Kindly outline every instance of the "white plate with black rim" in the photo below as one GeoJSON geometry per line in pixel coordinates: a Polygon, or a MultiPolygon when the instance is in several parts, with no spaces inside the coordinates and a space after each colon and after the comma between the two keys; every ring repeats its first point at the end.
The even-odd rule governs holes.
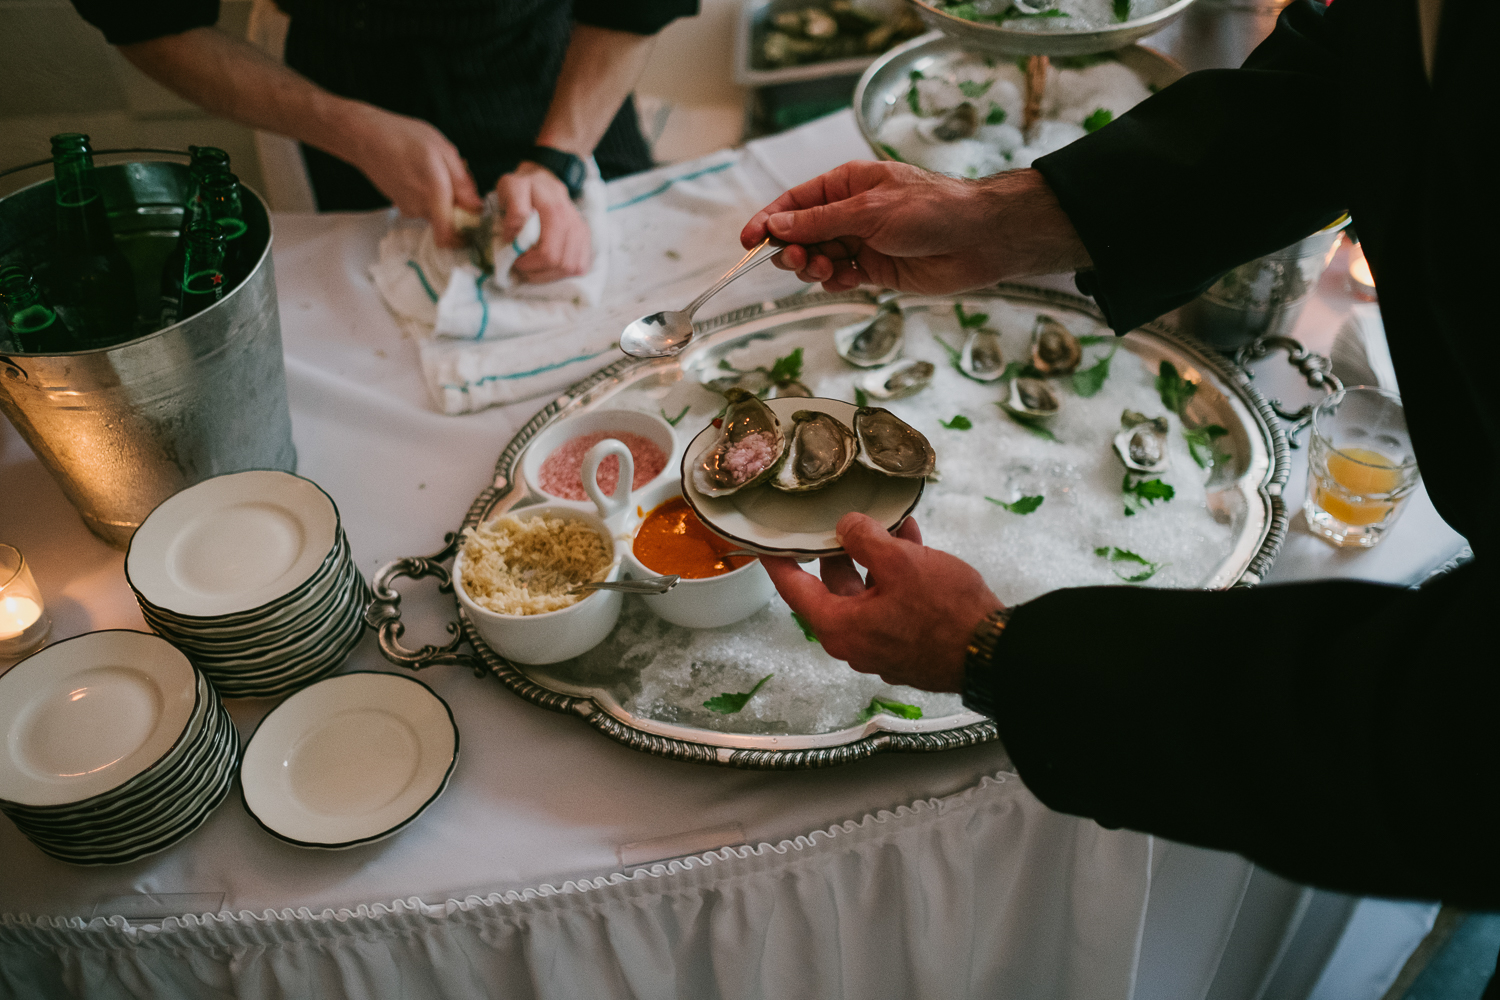
{"type": "MultiPolygon", "coordinates": [[[[684,498],[700,519],[716,534],[760,554],[804,559],[837,555],[843,552],[833,529],[847,512],[865,513],[892,531],[915,509],[923,491],[925,480],[882,475],[857,463],[829,487],[805,493],[786,493],[765,483],[719,498],[708,497],[695,488],[691,470],[718,438],[719,430],[710,423],[685,448],[681,468],[684,498]]],[[[766,401],[786,430],[792,426],[792,414],[802,409],[826,412],[852,428],[857,406],[841,399],[786,397],[766,401]]]]}
{"type": "Polygon", "coordinates": [[[186,657],[160,637],[127,630],[90,632],[52,645],[16,664],[0,678],[0,799],[26,806],[56,806],[80,802],[116,788],[162,762],[186,735],[199,701],[198,677],[186,657]]]}
{"type": "Polygon", "coordinates": [[[321,570],[338,542],[339,520],[336,505],[317,485],[301,477],[274,470],[252,470],[206,479],[161,502],[147,517],[132,537],[125,564],[129,585],[144,601],[178,616],[209,617],[250,612],[295,591],[321,570]]]}
{"type": "Polygon", "coordinates": [[[245,749],[240,770],[242,798],[247,812],[270,834],[300,847],[342,849],[378,841],[403,829],[431,805],[445,789],[458,757],[459,734],[448,704],[423,683],[412,678],[384,672],[351,672],[312,684],[286,699],[262,720],[245,749]]]}

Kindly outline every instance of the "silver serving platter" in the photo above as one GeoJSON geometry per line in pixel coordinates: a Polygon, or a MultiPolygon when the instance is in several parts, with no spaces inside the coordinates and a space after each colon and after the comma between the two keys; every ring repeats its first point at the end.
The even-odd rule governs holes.
{"type": "Polygon", "coordinates": [[[918,0],[909,0],[921,20],[929,27],[953,38],[972,50],[1001,55],[1032,55],[1065,56],[1087,55],[1120,49],[1163,29],[1183,15],[1194,0],[1179,0],[1156,12],[1105,28],[1082,31],[1055,30],[1051,31],[1020,30],[1006,26],[973,21],[944,12],[918,0]]]}
{"type": "MultiPolygon", "coordinates": [[[[489,672],[523,698],[549,709],[579,716],[604,734],[633,748],[663,757],[753,769],[800,769],[846,763],[883,752],[937,751],[996,740],[994,722],[970,711],[912,721],[879,714],[867,722],[833,732],[785,733],[725,732],[638,716],[625,707],[614,688],[582,683],[568,675],[566,664],[539,667],[513,664],[487,647],[461,607],[450,644],[414,650],[401,646],[400,597],[391,585],[399,577],[436,577],[445,591],[452,588],[445,562],[456,553],[460,533],[454,531],[445,550],[431,557],[403,559],[388,565],[377,575],[367,623],[379,631],[382,651],[392,662],[417,669],[436,664],[466,665],[482,675],[489,672]]],[[[1246,372],[1163,325],[1150,324],[1123,337],[1122,348],[1152,366],[1169,359],[1184,373],[1196,373],[1200,382],[1189,411],[1197,423],[1215,422],[1229,429],[1227,449],[1234,458],[1210,484],[1210,505],[1234,526],[1231,552],[1200,583],[1207,589],[1258,584],[1284,540],[1288,519],[1281,493],[1289,473],[1288,443],[1272,408],[1249,383],[1246,372]]],[[[609,405],[625,391],[701,379],[726,353],[753,340],[772,340],[779,350],[825,336],[854,316],[875,314],[875,297],[857,291],[837,294],[814,292],[756,305],[695,324],[697,335],[691,347],[676,358],[639,361],[626,357],[596,372],[544,407],[519,432],[499,456],[492,484],[474,500],[460,528],[469,528],[539,498],[531,493],[520,473],[520,461],[533,438],[556,421],[609,405]]],[[[961,296],[969,304],[985,296],[1001,297],[1010,304],[1082,316],[1099,325],[1104,319],[1090,299],[1016,284],[961,296]]],[[[957,297],[901,297],[903,309],[950,309],[957,297]]]]}
{"type": "MultiPolygon", "coordinates": [[[[895,106],[904,100],[911,83],[910,74],[915,71],[931,74],[951,60],[973,55],[977,47],[965,38],[935,33],[930,33],[893,48],[868,68],[857,83],[852,102],[858,128],[878,159],[892,158],[877,138],[877,133],[895,106]]],[[[1146,47],[1122,42],[1113,57],[1137,74],[1148,86],[1161,89],[1180,79],[1186,72],[1182,66],[1166,56],[1146,47]]]]}

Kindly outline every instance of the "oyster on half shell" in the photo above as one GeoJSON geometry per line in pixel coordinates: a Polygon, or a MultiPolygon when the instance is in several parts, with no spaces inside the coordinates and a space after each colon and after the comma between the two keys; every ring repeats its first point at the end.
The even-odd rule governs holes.
{"type": "Polygon", "coordinates": [[[853,430],[829,413],[800,409],[793,414],[785,461],[769,482],[773,488],[790,493],[808,492],[820,489],[833,483],[853,465],[859,450],[858,440],[853,430]]]}
{"type": "Polygon", "coordinates": [[[765,481],[776,473],[786,454],[787,438],[775,413],[753,394],[732,386],[723,393],[728,403],[718,438],[692,468],[693,484],[698,491],[709,497],[723,497],[765,481]]]}
{"type": "Polygon", "coordinates": [[[1033,330],[1030,350],[1033,367],[1045,375],[1064,375],[1073,372],[1081,362],[1083,356],[1082,347],[1077,337],[1063,324],[1049,316],[1038,315],[1033,330]]]}
{"type": "Polygon", "coordinates": [[[1060,402],[1057,396],[1044,380],[1028,378],[1016,378],[1011,381],[1008,394],[1001,405],[1016,416],[1028,419],[1045,420],[1056,416],[1060,409],[1060,402]]]}
{"type": "Polygon", "coordinates": [[[1168,468],[1170,461],[1167,447],[1168,423],[1165,417],[1148,418],[1139,412],[1127,409],[1121,415],[1121,429],[1114,437],[1113,447],[1123,464],[1132,471],[1143,473],[1160,473],[1168,468]]]}
{"type": "Polygon", "coordinates": [[[928,387],[935,374],[935,367],[931,362],[915,359],[902,361],[873,370],[857,378],[855,383],[871,397],[884,400],[898,399],[913,395],[928,387]]]}
{"type": "Polygon", "coordinates": [[[969,377],[979,381],[989,382],[997,380],[1004,374],[1005,365],[1000,346],[1000,334],[992,329],[978,328],[967,332],[959,357],[959,367],[969,377]]]}
{"type": "Polygon", "coordinates": [[[887,302],[880,307],[875,316],[837,329],[833,334],[836,353],[847,362],[861,368],[872,368],[890,363],[899,355],[904,344],[904,316],[894,302],[887,302]]]}
{"type": "Polygon", "coordinates": [[[926,478],[934,472],[936,465],[936,454],[927,438],[900,418],[884,408],[862,407],[855,414],[854,429],[858,442],[858,462],[879,473],[900,478],[926,478]]]}

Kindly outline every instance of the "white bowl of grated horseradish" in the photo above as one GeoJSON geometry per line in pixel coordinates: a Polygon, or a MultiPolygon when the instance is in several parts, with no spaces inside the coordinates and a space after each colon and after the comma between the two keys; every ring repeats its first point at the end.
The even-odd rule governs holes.
{"type": "Polygon", "coordinates": [[[465,538],[454,564],[453,578],[456,595],[486,643],[500,655],[522,664],[549,664],[577,657],[603,641],[614,627],[621,613],[623,594],[613,591],[568,592],[576,583],[618,579],[621,561],[611,530],[597,514],[556,502],[526,507],[465,531],[465,538]]]}

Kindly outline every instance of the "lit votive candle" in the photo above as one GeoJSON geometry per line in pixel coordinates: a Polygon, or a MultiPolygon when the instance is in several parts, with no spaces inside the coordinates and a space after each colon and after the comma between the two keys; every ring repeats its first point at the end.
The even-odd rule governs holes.
{"type": "Polygon", "coordinates": [[[1349,271],[1351,290],[1355,296],[1366,301],[1372,301],[1376,299],[1376,290],[1371,268],[1360,246],[1356,244],[1353,248],[1349,271]]]}
{"type": "Polygon", "coordinates": [[[0,658],[9,659],[27,654],[43,642],[50,631],[51,623],[46,613],[44,604],[29,567],[19,551],[12,546],[0,542],[0,658]]]}

